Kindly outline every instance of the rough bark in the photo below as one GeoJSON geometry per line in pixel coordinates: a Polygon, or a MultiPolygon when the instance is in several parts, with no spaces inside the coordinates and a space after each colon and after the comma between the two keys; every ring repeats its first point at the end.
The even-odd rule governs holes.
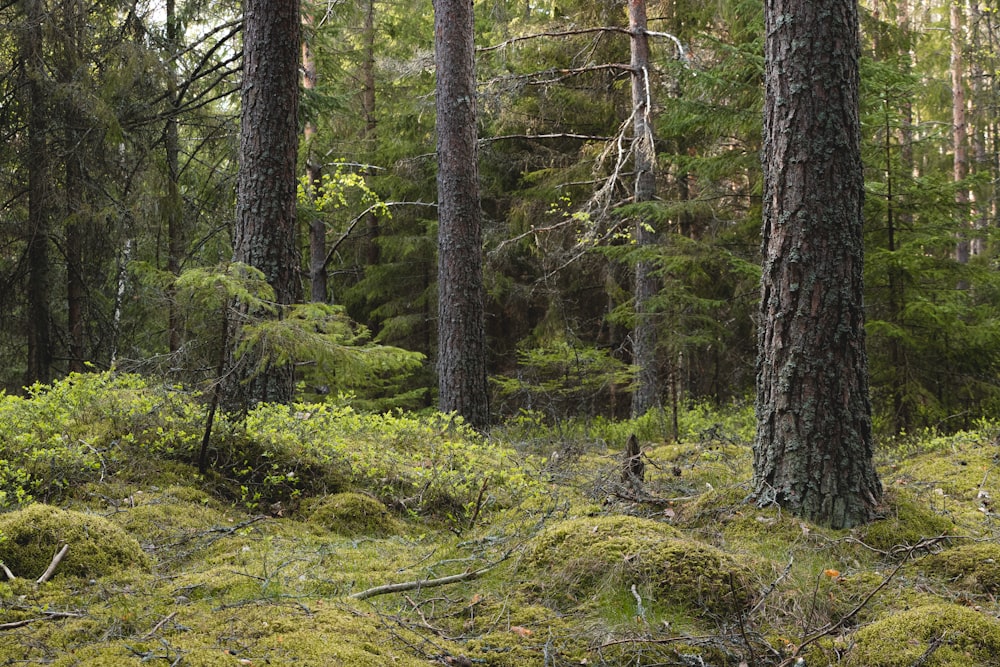
{"type": "Polygon", "coordinates": [[[455,412],[476,428],[485,428],[490,422],[486,366],[484,295],[478,173],[473,8],[471,0],[434,0],[436,77],[436,108],[439,222],[438,241],[438,347],[439,407],[444,412],[455,412]]]}
{"type": "MultiPolygon", "coordinates": [[[[638,203],[651,201],[655,198],[656,180],[654,138],[652,120],[650,81],[650,56],[647,29],[646,0],[628,0],[629,27],[631,34],[631,78],[634,142],[634,161],[636,174],[634,202],[638,203]]],[[[632,335],[633,351],[633,362],[638,368],[637,385],[633,393],[631,411],[633,417],[638,417],[660,405],[660,383],[656,351],[657,344],[656,325],[651,313],[650,302],[660,290],[652,261],[641,259],[636,263],[634,293],[635,324],[632,335]]],[[[634,223],[637,248],[642,252],[643,248],[656,244],[655,233],[641,214],[634,223]]]]}
{"type": "Polygon", "coordinates": [[[763,257],[757,368],[757,433],[754,449],[754,497],[759,504],[777,503],[810,520],[842,529],[871,520],[882,489],[872,462],[873,444],[862,304],[862,222],[863,176],[860,154],[858,9],[855,0],[766,0],[766,16],[763,257]]]}
{"type": "MultiPolygon", "coordinates": [[[[298,0],[244,0],[244,38],[240,157],[237,191],[237,206],[233,260],[261,270],[274,291],[278,306],[295,303],[301,294],[296,222],[296,163],[298,143],[298,90],[301,17],[298,0]]],[[[258,402],[289,402],[294,392],[294,374],[290,364],[271,364],[262,369],[256,367],[255,360],[246,358],[232,364],[226,393],[228,407],[248,407],[258,402]]],[[[243,311],[243,316],[260,316],[243,311]]]]}

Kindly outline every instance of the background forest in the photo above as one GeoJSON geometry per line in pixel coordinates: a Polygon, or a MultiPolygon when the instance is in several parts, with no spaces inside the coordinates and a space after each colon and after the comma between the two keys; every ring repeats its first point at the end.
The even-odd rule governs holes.
{"type": "MultiPolygon", "coordinates": [[[[628,417],[635,373],[632,345],[636,265],[649,265],[658,289],[646,305],[656,329],[655,367],[661,379],[662,435],[676,435],[678,408],[700,402],[740,403],[753,391],[761,210],[762,6],[741,0],[652,2],[648,8],[653,68],[650,79],[657,180],[653,200],[635,197],[627,18],[622,2],[516,2],[477,1],[480,163],[490,372],[494,418],[628,417]]],[[[218,375],[225,297],[242,288],[226,269],[230,259],[237,170],[241,28],[239,3],[225,1],[109,2],[29,0],[0,7],[0,49],[6,55],[0,79],[0,310],[0,385],[10,391],[86,369],[117,369],[155,375],[186,386],[207,387],[218,375]]],[[[993,2],[863,2],[862,113],[866,187],[865,217],[867,326],[876,426],[883,435],[932,427],[948,432],[1000,414],[1000,274],[997,269],[1000,102],[997,8],[993,2]]],[[[430,1],[421,0],[306,3],[303,31],[299,220],[304,292],[316,308],[296,311],[337,342],[322,355],[291,339],[279,353],[293,356],[303,397],[320,401],[351,396],[358,407],[418,409],[435,406],[436,243],[433,31],[430,1]]]]}

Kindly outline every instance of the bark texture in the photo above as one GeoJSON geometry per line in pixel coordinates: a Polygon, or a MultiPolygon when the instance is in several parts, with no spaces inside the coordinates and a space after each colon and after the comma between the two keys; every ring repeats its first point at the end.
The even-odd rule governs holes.
{"type": "MultiPolygon", "coordinates": [[[[298,142],[298,92],[301,19],[298,0],[244,0],[244,39],[240,157],[237,192],[237,217],[234,238],[234,261],[247,264],[261,270],[272,287],[279,306],[295,303],[301,294],[296,227],[296,165],[298,142]]],[[[227,389],[228,403],[244,407],[263,401],[288,403],[295,390],[291,364],[272,365],[264,369],[256,368],[252,359],[243,359],[232,368],[233,381],[227,389]]]]}
{"type": "Polygon", "coordinates": [[[758,430],[754,450],[754,495],[759,504],[778,503],[811,521],[840,528],[854,526],[872,519],[882,489],[872,462],[873,444],[862,304],[862,224],[863,178],[860,150],[857,0],[766,0],[766,82],[764,160],[765,179],[757,397],[758,430]]]}
{"type": "Polygon", "coordinates": [[[477,154],[476,95],[474,57],[473,6],[471,0],[434,0],[439,225],[438,238],[438,344],[439,408],[445,412],[456,412],[475,428],[485,428],[490,422],[486,366],[484,295],[477,154]]]}
{"type": "MultiPolygon", "coordinates": [[[[655,146],[652,119],[650,80],[650,55],[647,28],[647,13],[645,0],[628,0],[628,9],[631,51],[631,82],[636,180],[634,192],[635,203],[653,201],[656,189],[655,146]]],[[[635,324],[632,335],[633,361],[638,368],[637,385],[633,393],[631,411],[633,417],[640,417],[649,410],[660,405],[660,385],[656,350],[657,344],[656,325],[651,313],[650,302],[660,290],[654,271],[653,262],[641,258],[636,264],[634,294],[635,324]]],[[[635,238],[638,248],[655,244],[655,233],[641,215],[636,218],[635,238]]]]}

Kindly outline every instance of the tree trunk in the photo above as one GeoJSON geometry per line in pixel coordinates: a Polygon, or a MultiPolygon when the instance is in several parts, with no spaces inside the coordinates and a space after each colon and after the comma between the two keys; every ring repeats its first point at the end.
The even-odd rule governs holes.
{"type": "MultiPolygon", "coordinates": [[[[244,0],[244,43],[240,150],[233,260],[261,270],[274,291],[279,308],[297,301],[301,293],[296,222],[296,163],[298,143],[298,94],[300,35],[301,20],[298,0],[244,0]]],[[[289,402],[294,393],[294,376],[291,364],[269,362],[267,368],[257,368],[255,359],[244,358],[230,366],[232,379],[226,389],[228,407],[247,408],[260,401],[289,402]]],[[[244,316],[259,317],[260,314],[242,312],[244,316]]]]}
{"type": "Polygon", "coordinates": [[[50,301],[51,297],[51,268],[50,249],[51,219],[50,158],[48,144],[48,99],[44,82],[46,75],[43,59],[43,27],[44,13],[41,0],[24,0],[24,12],[27,26],[24,32],[23,54],[28,81],[28,153],[26,160],[28,167],[28,199],[27,277],[28,325],[26,383],[51,381],[52,350],[50,301]]]}
{"type": "MultiPolygon", "coordinates": [[[[649,65],[649,47],[647,33],[647,17],[645,0],[628,0],[629,27],[631,34],[631,72],[635,167],[636,174],[634,203],[648,202],[654,200],[656,185],[654,135],[653,135],[649,65]]],[[[638,417],[660,405],[660,381],[656,355],[657,339],[655,322],[650,311],[650,302],[660,290],[654,271],[653,262],[641,257],[636,263],[634,294],[635,323],[633,331],[633,362],[638,368],[637,385],[632,397],[631,416],[638,417]]],[[[647,247],[655,244],[655,232],[642,215],[637,215],[635,226],[636,244],[640,254],[647,247]]]]}
{"type": "Polygon", "coordinates": [[[863,172],[860,154],[858,9],[855,0],[766,0],[765,97],[763,258],[757,365],[757,433],[754,449],[754,495],[758,504],[778,503],[809,520],[841,529],[871,520],[882,489],[873,464],[872,424],[863,322],[862,235],[863,172]]]}
{"type": "MultiPolygon", "coordinates": [[[[363,35],[364,53],[362,63],[362,91],[361,100],[365,121],[365,129],[364,134],[366,150],[369,156],[374,156],[377,139],[376,101],[375,80],[375,0],[367,0],[364,23],[363,35]]],[[[367,267],[375,268],[380,262],[379,236],[381,232],[378,215],[371,210],[366,216],[365,262],[367,267]]],[[[366,323],[373,336],[379,332],[381,324],[375,314],[370,311],[366,323]]]]}
{"type": "MultiPolygon", "coordinates": [[[[164,144],[167,172],[167,190],[164,212],[167,226],[168,248],[167,270],[175,277],[180,275],[184,250],[183,207],[180,192],[179,142],[178,121],[180,100],[178,99],[176,66],[174,60],[180,49],[179,32],[174,0],[166,0],[166,33],[169,64],[168,71],[167,90],[169,107],[164,132],[164,144]]],[[[183,322],[180,310],[172,290],[168,295],[169,300],[168,325],[168,345],[170,352],[177,352],[181,347],[183,322]]]]}
{"type": "MultiPolygon", "coordinates": [[[[309,221],[309,262],[310,302],[326,303],[330,297],[328,290],[328,276],[326,266],[327,247],[326,242],[326,222],[318,215],[309,221]]],[[[316,134],[316,126],[311,120],[306,120],[303,131],[303,142],[306,153],[306,178],[311,189],[311,195],[314,199],[319,196],[322,185],[322,163],[313,150],[313,144],[316,134]]],[[[302,46],[302,90],[310,91],[315,89],[318,82],[318,76],[315,61],[310,43],[311,33],[307,30],[303,33],[302,46]]],[[[303,25],[308,29],[313,27],[313,17],[307,14],[303,18],[303,25]]]]}
{"type": "MultiPolygon", "coordinates": [[[[953,0],[950,10],[951,50],[950,58],[952,83],[953,176],[956,185],[968,176],[968,168],[965,81],[963,50],[964,42],[964,31],[962,11],[962,5],[959,0],[953,0]]],[[[955,193],[955,200],[957,207],[956,214],[962,222],[959,229],[959,237],[956,247],[956,260],[962,264],[969,261],[971,247],[967,226],[965,222],[969,200],[968,192],[963,186],[957,186],[955,193]]]]}
{"type": "Polygon", "coordinates": [[[475,428],[485,428],[489,421],[489,409],[486,362],[484,295],[477,153],[477,130],[473,8],[471,0],[434,0],[436,76],[436,121],[437,133],[439,228],[438,237],[438,337],[439,406],[442,412],[456,412],[475,428]]]}

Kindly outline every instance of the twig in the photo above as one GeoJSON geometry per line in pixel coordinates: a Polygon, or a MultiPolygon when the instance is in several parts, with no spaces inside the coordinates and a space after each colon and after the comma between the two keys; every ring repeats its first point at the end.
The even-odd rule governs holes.
{"type": "Polygon", "coordinates": [[[36,581],[37,584],[42,584],[49,580],[53,575],[57,567],[68,551],[70,546],[66,543],[54,556],[48,567],[45,571],[36,581]]]}
{"type": "Polygon", "coordinates": [[[165,624],[171,620],[178,614],[174,611],[169,614],[162,619],[157,623],[144,635],[139,639],[144,640],[148,639],[151,637],[161,629],[165,624]]]}
{"type": "Polygon", "coordinates": [[[382,585],[371,588],[349,595],[351,599],[363,600],[372,597],[385,594],[422,588],[440,586],[474,579],[493,568],[508,558],[511,554],[507,553],[499,560],[477,570],[473,570],[458,574],[434,579],[426,579],[382,585]]]}
{"type": "Polygon", "coordinates": [[[6,565],[6,564],[0,561],[0,567],[9,581],[13,581],[17,578],[6,565]]]}
{"type": "Polygon", "coordinates": [[[65,618],[78,618],[84,615],[78,612],[45,612],[45,616],[16,621],[0,624],[0,630],[14,629],[26,626],[37,621],[54,620],[65,618]]]}
{"type": "Polygon", "coordinates": [[[472,530],[481,511],[483,498],[488,485],[489,478],[485,477],[477,497],[473,513],[468,524],[468,529],[472,530]]]}
{"type": "Polygon", "coordinates": [[[753,608],[748,612],[748,616],[752,616],[764,603],[769,595],[773,592],[777,585],[786,577],[787,577],[792,567],[794,560],[794,556],[791,556],[788,563],[781,574],[773,581],[769,585],[763,592],[760,598],[753,608]]]}
{"type": "MultiPolygon", "coordinates": [[[[739,629],[744,642],[750,655],[751,660],[751,664],[757,664],[757,659],[751,643],[747,634],[745,626],[745,616],[741,611],[738,615],[739,629]]],[[[730,589],[734,599],[736,598],[736,593],[734,581],[734,576],[731,571],[729,574],[729,581],[730,589]]]]}

